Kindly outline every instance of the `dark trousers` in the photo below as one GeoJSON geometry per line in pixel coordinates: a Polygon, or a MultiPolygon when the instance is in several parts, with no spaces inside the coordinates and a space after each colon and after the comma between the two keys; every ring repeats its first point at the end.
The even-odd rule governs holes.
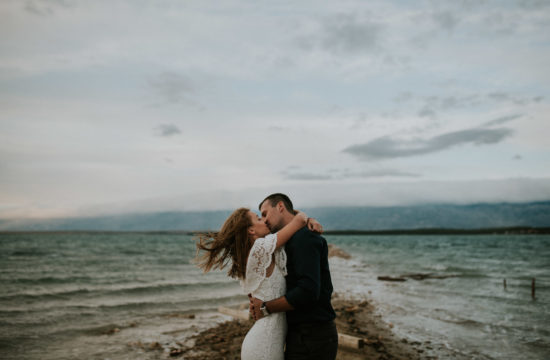
{"type": "Polygon", "coordinates": [[[335,360],[338,347],[338,335],[334,320],[326,323],[306,324],[289,324],[287,334],[286,341],[285,360],[335,360]]]}

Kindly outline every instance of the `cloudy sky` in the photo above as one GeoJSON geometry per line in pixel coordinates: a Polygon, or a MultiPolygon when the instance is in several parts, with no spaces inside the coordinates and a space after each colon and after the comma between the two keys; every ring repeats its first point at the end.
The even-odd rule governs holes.
{"type": "Polygon", "coordinates": [[[0,11],[0,217],[45,217],[162,210],[227,209],[242,205],[254,207],[268,192],[287,191],[299,207],[326,205],[391,205],[442,202],[455,203],[550,200],[550,2],[545,0],[361,1],[289,1],[1,0],[0,11]]]}

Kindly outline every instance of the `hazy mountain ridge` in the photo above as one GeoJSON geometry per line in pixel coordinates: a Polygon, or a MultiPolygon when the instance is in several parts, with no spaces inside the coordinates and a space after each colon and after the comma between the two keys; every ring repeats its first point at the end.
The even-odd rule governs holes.
{"type": "MultiPolygon", "coordinates": [[[[545,227],[550,226],[550,201],[515,204],[511,203],[459,205],[429,205],[386,207],[328,207],[304,209],[310,216],[315,217],[321,222],[326,230],[374,230],[448,228],[457,229],[469,229],[518,226],[545,227]]],[[[231,211],[163,212],[92,217],[33,220],[16,220],[0,219],[0,230],[45,231],[93,230],[98,231],[185,231],[219,229],[231,211]]]]}

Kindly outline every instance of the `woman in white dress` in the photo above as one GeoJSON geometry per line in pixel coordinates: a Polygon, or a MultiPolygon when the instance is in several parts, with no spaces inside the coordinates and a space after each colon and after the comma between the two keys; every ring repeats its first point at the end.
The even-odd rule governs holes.
{"type": "MultiPolygon", "coordinates": [[[[286,291],[286,256],[283,246],[292,236],[297,231],[308,224],[308,217],[303,213],[299,211],[292,221],[275,234],[271,234],[267,226],[258,216],[248,209],[240,208],[233,212],[225,222],[219,232],[199,235],[199,241],[197,245],[197,252],[204,251],[197,259],[198,265],[206,272],[213,268],[223,269],[231,260],[231,267],[228,272],[229,276],[240,279],[244,292],[266,302],[284,295],[286,291]]],[[[286,318],[285,313],[275,313],[264,317],[257,321],[247,334],[242,344],[241,355],[241,360],[284,360],[284,345],[286,333],[286,318]]]]}

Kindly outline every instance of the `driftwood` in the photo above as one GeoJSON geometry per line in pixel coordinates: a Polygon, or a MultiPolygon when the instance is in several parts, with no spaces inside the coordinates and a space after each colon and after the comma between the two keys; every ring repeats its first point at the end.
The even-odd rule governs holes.
{"type": "Polygon", "coordinates": [[[444,279],[448,278],[457,277],[458,275],[453,274],[445,275],[441,275],[430,273],[415,273],[411,274],[407,274],[401,275],[401,277],[406,278],[410,278],[415,280],[434,279],[444,279]]]}
{"type": "Polygon", "coordinates": [[[384,281],[401,282],[403,282],[407,280],[407,279],[400,277],[381,276],[380,276],[376,278],[379,279],[377,280],[384,281]]]}
{"type": "Polygon", "coordinates": [[[383,281],[387,281],[402,282],[408,279],[418,280],[433,279],[444,279],[448,278],[457,277],[458,275],[451,274],[449,275],[441,275],[430,273],[415,273],[411,274],[403,274],[398,277],[384,276],[380,276],[376,279],[383,281]]]}
{"type": "Polygon", "coordinates": [[[250,315],[248,310],[238,310],[222,306],[220,306],[217,311],[223,314],[231,316],[239,320],[243,320],[247,321],[250,319],[250,315]]]}
{"type": "Polygon", "coordinates": [[[364,340],[363,339],[348,335],[339,333],[338,336],[338,346],[341,347],[345,347],[354,349],[358,349],[362,348],[364,344],[364,340]]]}
{"type": "Polygon", "coordinates": [[[167,335],[175,334],[177,333],[189,331],[189,328],[186,328],[182,329],[177,329],[169,331],[162,332],[162,334],[167,335]]]}

